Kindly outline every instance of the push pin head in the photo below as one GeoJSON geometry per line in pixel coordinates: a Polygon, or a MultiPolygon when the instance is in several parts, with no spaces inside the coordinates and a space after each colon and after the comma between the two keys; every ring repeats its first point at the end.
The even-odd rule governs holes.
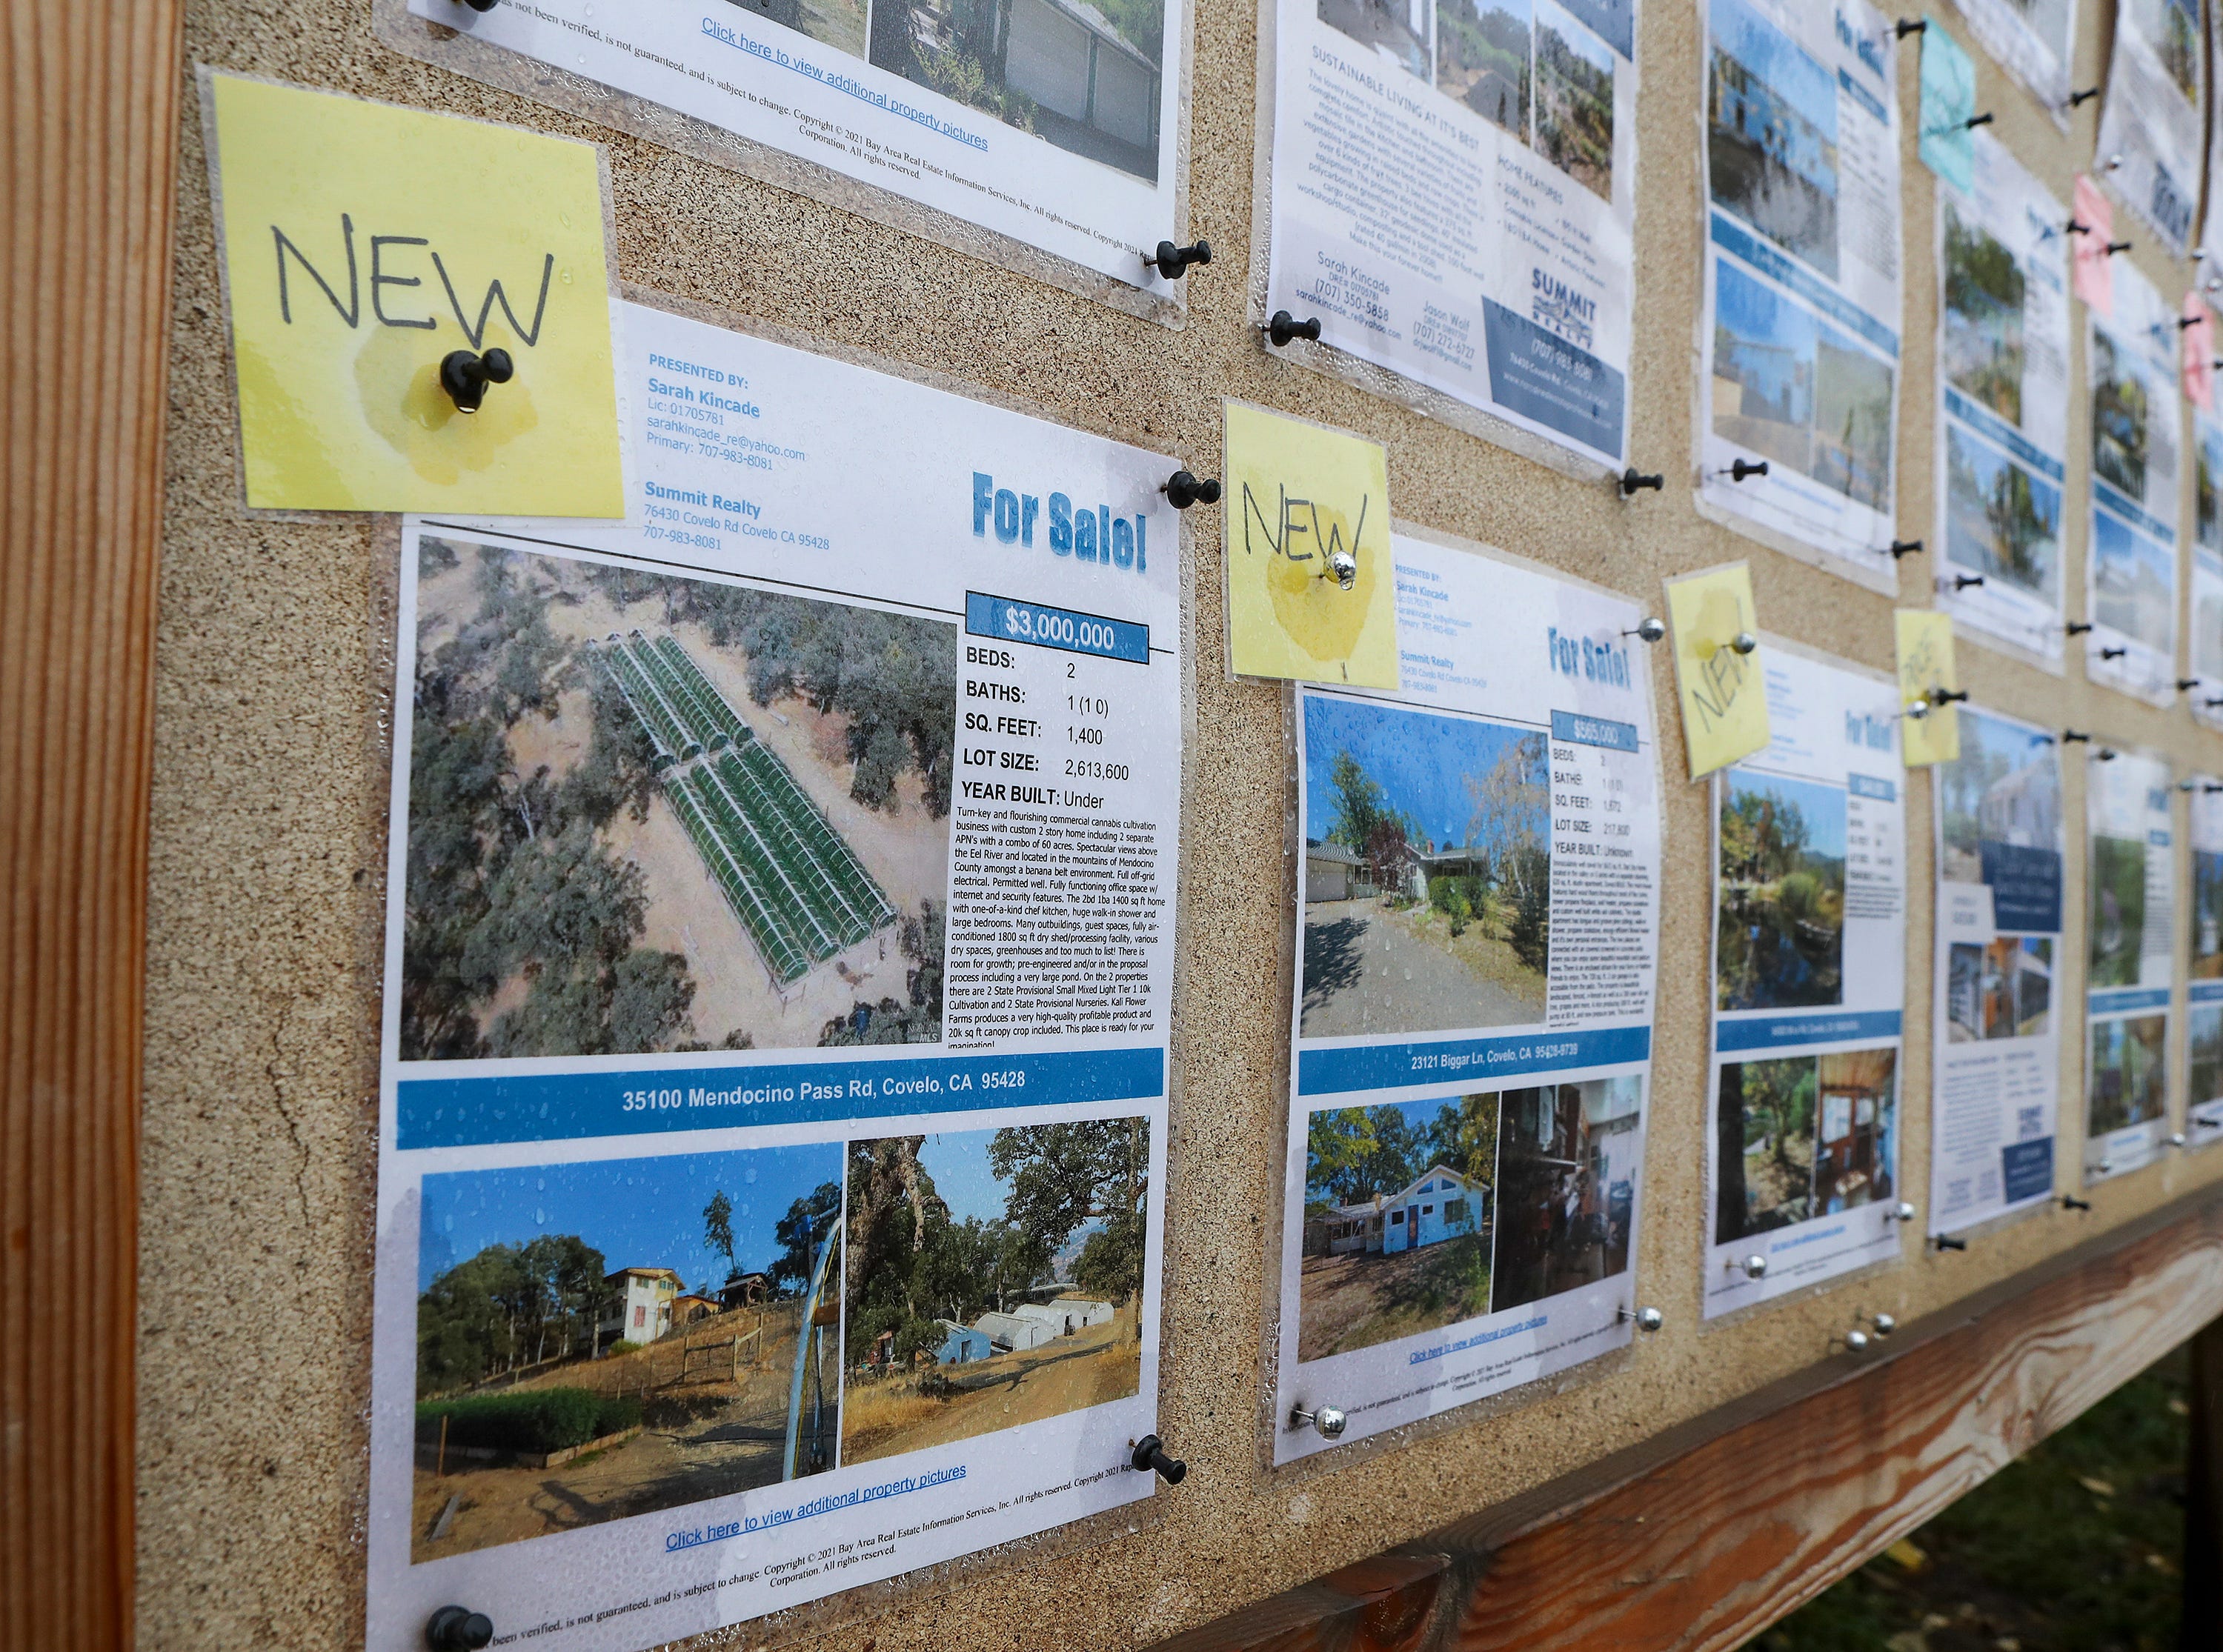
{"type": "Polygon", "coordinates": [[[2097,762],[2108,763],[2116,760],[2119,754],[2113,749],[2102,747],[2092,753],[2097,762]]]}
{"type": "Polygon", "coordinates": [[[2064,729],[2059,738],[2064,744],[2088,743],[2091,738],[2089,732],[2071,729],[2064,729]]]}
{"type": "Polygon", "coordinates": [[[1322,1437],[1332,1441],[1341,1437],[1347,1426],[1347,1417],[1342,1410],[1332,1406],[1320,1406],[1315,1409],[1307,1409],[1300,1404],[1292,1409],[1288,1424],[1293,1429],[1310,1426],[1322,1437]]]}
{"type": "Polygon", "coordinates": [[[1286,310],[1275,311],[1265,330],[1271,342],[1277,347],[1284,347],[1298,338],[1316,342],[1321,337],[1321,323],[1316,317],[1300,321],[1286,310]]]}
{"type": "Polygon", "coordinates": [[[2104,249],[2105,254],[2111,256],[2115,254],[2132,251],[2133,245],[2132,242],[2125,241],[2107,242],[2104,249]]]}
{"type": "Polygon", "coordinates": [[[1733,481],[1740,483],[1750,477],[1766,477],[1769,474],[1769,461],[1749,462],[1739,456],[1727,472],[1733,481]]]}
{"type": "Polygon", "coordinates": [[[1895,24],[1895,35],[1898,40],[1903,41],[1911,35],[1918,35],[1923,34],[1928,27],[1927,19],[1898,19],[1895,24]]]}
{"type": "Polygon", "coordinates": [[[1768,1270],[1768,1259],[1765,1254],[1754,1253],[1731,1265],[1741,1268],[1750,1278],[1756,1280],[1764,1278],[1768,1270]]]}
{"type": "Polygon", "coordinates": [[[1640,491],[1649,490],[1657,491],[1664,489],[1665,474],[1640,473],[1632,466],[1626,469],[1619,480],[1618,487],[1621,496],[1627,498],[1640,491]]]}
{"type": "Polygon", "coordinates": [[[1932,709],[1928,699],[1923,698],[1908,702],[1903,708],[1905,715],[1911,720],[1919,721],[1925,719],[1932,709]]]}
{"type": "Polygon", "coordinates": [[[1942,707],[1967,700],[1968,697],[1968,691],[1949,689],[1940,686],[1934,686],[1927,691],[1925,698],[1933,706],[1942,707]]]}
{"type": "Polygon", "coordinates": [[[1171,1458],[1165,1451],[1160,1437],[1151,1433],[1135,1442],[1130,1459],[1130,1466],[1137,1471],[1155,1472],[1170,1486],[1179,1486],[1187,1473],[1185,1462],[1171,1458]]]}
{"type": "Polygon", "coordinates": [[[1664,1313],[1655,1307],[1645,1307],[1632,1310],[1624,1306],[1617,1309],[1617,1322],[1633,1322],[1639,1330],[1647,1334],[1656,1333],[1664,1326],[1664,1313]]]}
{"type": "Polygon", "coordinates": [[[1924,550],[1924,543],[1922,539],[1894,540],[1886,549],[1895,561],[1911,554],[1919,553],[1924,550]]]}
{"type": "Polygon", "coordinates": [[[487,1616],[452,1604],[435,1610],[425,1625],[425,1640],[431,1652],[476,1652],[490,1644],[494,1636],[494,1626],[487,1616]]]}
{"type": "Polygon", "coordinates": [[[2125,657],[2128,652],[2126,645],[2102,646],[2099,651],[2100,659],[2110,660],[2125,657]]]}
{"type": "Polygon", "coordinates": [[[2063,1209],[2073,1211],[2089,1212],[2093,1208],[2089,1202],[2071,1195],[2063,1194],[2060,1198],[2060,1203],[2063,1209]]]}
{"type": "Polygon", "coordinates": [[[1199,503],[1209,505],[1219,502],[1222,495],[1222,485],[1218,479],[1200,479],[1186,469],[1176,471],[1162,487],[1161,490],[1175,509],[1184,511],[1199,503]]]}
{"type": "Polygon", "coordinates": [[[472,414],[480,410],[488,386],[509,382],[515,369],[507,351],[496,347],[479,355],[463,349],[449,352],[442,360],[439,369],[439,381],[460,413],[472,414]]]}
{"type": "Polygon", "coordinates": [[[1994,114],[1991,112],[1985,112],[1971,116],[1962,122],[1962,129],[1972,129],[1993,123],[1995,118],[1994,114]]]}
{"type": "Polygon", "coordinates": [[[2094,629],[2091,622],[2071,622],[2064,623],[2064,633],[2071,637],[2089,632],[2094,629]]]}
{"type": "Polygon", "coordinates": [[[2182,693],[2188,693],[2200,687],[2201,679],[2195,677],[2176,679],[2175,684],[2176,690],[2182,693]]]}
{"type": "Polygon", "coordinates": [[[1895,1332],[1897,1326],[1895,1316],[1886,1312],[1878,1312],[1871,1316],[1870,1323],[1874,1335],[1879,1337],[1888,1337],[1895,1332]]]}
{"type": "Polygon", "coordinates": [[[2081,106],[2083,103],[2097,97],[2100,95],[2101,88],[2098,85],[2070,92],[2067,105],[2072,109],[2081,106]]]}
{"type": "Polygon", "coordinates": [[[1327,559],[1328,569],[1340,589],[1347,592],[1354,588],[1357,572],[1357,564],[1355,556],[1349,550],[1338,546],[1329,552],[1327,559]]]}
{"type": "Polygon", "coordinates": [[[1932,1235],[1932,1244],[1938,1252],[1965,1252],[1968,1248],[1968,1241],[1964,1239],[1943,1234],[1932,1235]]]}
{"type": "Polygon", "coordinates": [[[2187,1137],[2183,1132],[2173,1132],[2165,1139],[2167,1146],[2173,1148],[2182,1149],[2187,1144],[2187,1137]]]}
{"type": "Polygon", "coordinates": [[[1638,625],[1632,630],[1622,632],[1623,636],[1634,635],[1647,644],[1656,644],[1666,637],[1667,629],[1665,622],[1657,617],[1647,616],[1640,620],[1638,625]]]}
{"type": "Polygon", "coordinates": [[[1162,278],[1168,280],[1181,279],[1190,266],[1210,264],[1213,255],[1208,241],[1201,239],[1188,247],[1177,246],[1168,240],[1159,242],[1153,254],[1145,254],[1143,260],[1145,266],[1155,268],[1162,278]]]}
{"type": "Polygon", "coordinates": [[[1740,631],[1729,640],[1729,647],[1741,656],[1751,656],[1758,648],[1758,640],[1752,632],[1740,631]]]}
{"type": "Polygon", "coordinates": [[[1953,589],[1956,591],[1983,587],[1986,582],[1985,576],[1981,575],[1955,574],[1952,578],[1953,589]]]}
{"type": "Polygon", "coordinates": [[[2097,1167],[2097,1171],[2100,1175],[2104,1176],[2112,1174],[2115,1169],[2111,1159],[2102,1159],[2097,1167]]]}
{"type": "Polygon", "coordinates": [[[1915,1207],[1910,1203],[1902,1201],[1886,1213],[1889,1218],[1903,1223],[1915,1221],[1918,1213],[1915,1207]]]}
{"type": "Polygon", "coordinates": [[[2201,1115],[2194,1118],[2193,1122],[2196,1130],[2210,1130],[2223,1129],[2223,1121],[2208,1116],[2201,1115]]]}
{"type": "Polygon", "coordinates": [[[1844,1347],[1848,1352],[1856,1354],[1865,1352],[1870,1343],[1868,1335],[1861,1329],[1855,1329],[1846,1331],[1842,1340],[1844,1347]]]}

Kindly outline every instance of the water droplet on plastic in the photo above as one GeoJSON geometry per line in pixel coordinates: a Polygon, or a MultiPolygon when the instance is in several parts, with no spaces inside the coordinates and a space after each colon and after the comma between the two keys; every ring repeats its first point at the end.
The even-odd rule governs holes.
{"type": "Polygon", "coordinates": [[[758,1178],[758,1171],[753,1167],[746,1170],[745,1173],[745,1182],[753,1185],[758,1178]]]}

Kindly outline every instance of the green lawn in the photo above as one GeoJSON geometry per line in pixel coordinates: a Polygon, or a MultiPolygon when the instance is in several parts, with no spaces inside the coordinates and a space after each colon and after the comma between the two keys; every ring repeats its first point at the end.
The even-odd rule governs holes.
{"type": "Polygon", "coordinates": [[[1823,1595],[1748,1644],[1748,1652],[2172,1652],[2177,1643],[2188,1359],[2180,1349],[1823,1595]]]}

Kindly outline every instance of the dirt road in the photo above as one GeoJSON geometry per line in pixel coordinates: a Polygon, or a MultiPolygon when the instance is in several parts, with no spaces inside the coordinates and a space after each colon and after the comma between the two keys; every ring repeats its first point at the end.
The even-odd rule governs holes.
{"type": "Polygon", "coordinates": [[[1112,1321],[1032,1349],[951,1367],[940,1372],[961,1390],[948,1400],[919,1394],[913,1380],[899,1378],[870,1385],[851,1383],[844,1394],[844,1464],[878,1459],[973,1437],[1133,1395],[1140,1385],[1140,1347],[1130,1311],[1112,1321]]]}
{"type": "Polygon", "coordinates": [[[1399,925],[1376,901],[1310,902],[1306,909],[1304,992],[1300,1026],[1304,1037],[1322,1037],[1449,1030],[1475,1027],[1532,1025],[1542,1019],[1543,1004],[1525,1000],[1478,975],[1458,957],[1399,925]]]}

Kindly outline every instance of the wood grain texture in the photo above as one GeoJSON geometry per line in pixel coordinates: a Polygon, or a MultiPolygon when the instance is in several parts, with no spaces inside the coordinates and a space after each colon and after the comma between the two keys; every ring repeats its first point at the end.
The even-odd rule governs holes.
{"type": "Polygon", "coordinates": [[[0,1646],[119,1648],[131,1636],[137,1164],[154,612],[181,15],[174,0],[108,0],[95,6],[12,5],[0,30],[0,79],[9,105],[0,150],[0,215],[9,227],[0,274],[7,337],[0,429],[0,933],[6,949],[0,1013],[0,1646]]]}
{"type": "Polygon", "coordinates": [[[2223,1375],[2223,1199],[2204,1191],[1913,1326],[1859,1364],[1842,1357],[1700,1417],[1549,1486],[1164,1643],[1163,1652],[1707,1652],[1737,1646],[1927,1519],[2160,1357],[2196,1335],[2207,1381],[2223,1375]]]}

